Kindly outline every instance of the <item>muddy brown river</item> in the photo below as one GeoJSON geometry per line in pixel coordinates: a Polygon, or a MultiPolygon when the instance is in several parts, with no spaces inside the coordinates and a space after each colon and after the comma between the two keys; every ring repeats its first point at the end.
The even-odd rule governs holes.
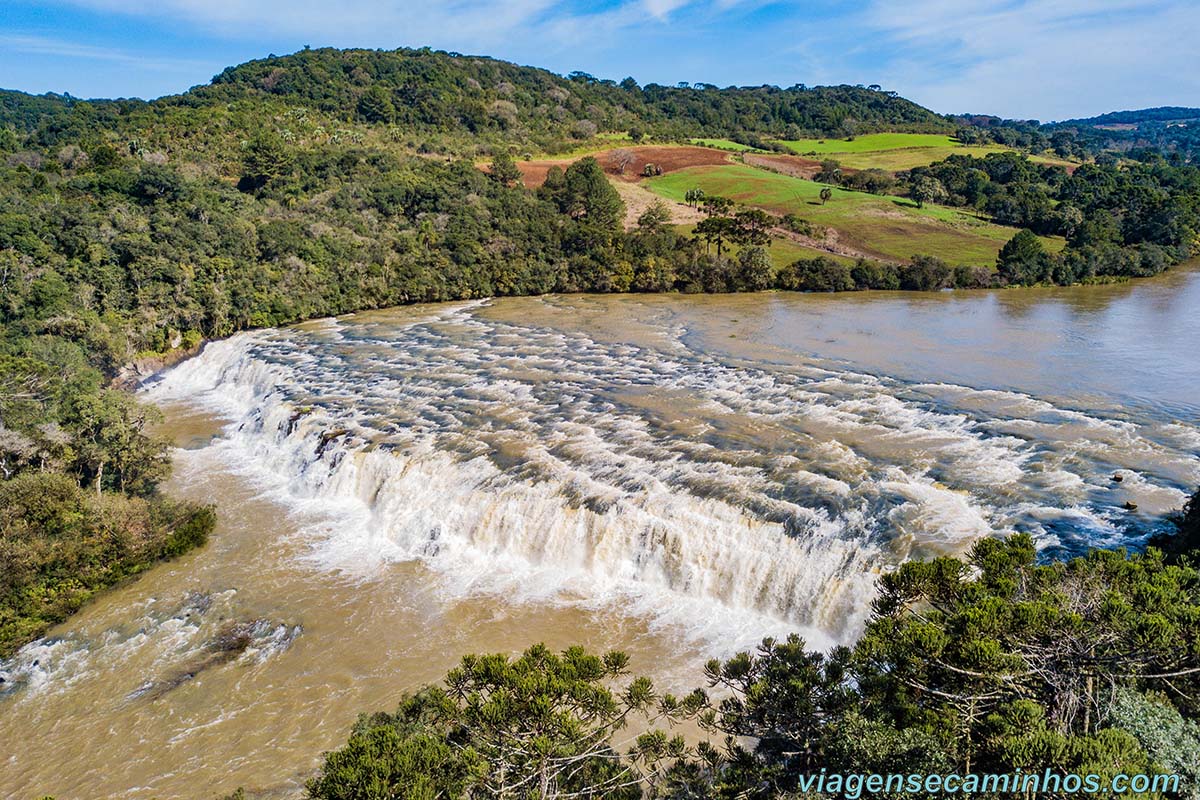
{"type": "Polygon", "coordinates": [[[1182,269],[1160,278],[1118,286],[930,294],[671,296],[555,296],[402,308],[247,333],[211,345],[143,390],[167,411],[167,431],[178,444],[169,493],[219,505],[220,526],[209,545],[111,592],[0,666],[0,797],[211,798],[240,786],[265,797],[299,797],[322,752],[340,744],[358,712],[393,707],[404,691],[437,679],[467,651],[516,651],[533,642],[626,649],[636,670],[677,691],[699,684],[704,660],[795,630],[819,647],[853,639],[867,617],[876,576],[908,558],[962,552],[980,537],[1028,531],[1049,558],[1093,546],[1140,546],[1200,481],[1200,271],[1182,269]],[[220,650],[233,631],[242,641],[235,653],[220,650]]]}

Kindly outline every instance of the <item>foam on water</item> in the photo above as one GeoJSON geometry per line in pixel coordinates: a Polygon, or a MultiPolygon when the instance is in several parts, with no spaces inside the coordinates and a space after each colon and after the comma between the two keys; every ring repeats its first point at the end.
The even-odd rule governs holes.
{"type": "Polygon", "coordinates": [[[0,695],[18,695],[26,702],[46,692],[63,693],[90,674],[96,653],[103,651],[105,661],[104,668],[109,670],[137,659],[145,663],[146,680],[128,693],[131,700],[155,689],[168,688],[181,663],[204,664],[206,654],[210,654],[231,626],[238,625],[238,634],[244,637],[230,657],[248,663],[259,663],[286,649],[300,632],[299,626],[267,620],[233,621],[235,590],[212,593],[190,593],[180,598],[148,598],[141,606],[138,614],[117,627],[109,628],[93,639],[72,633],[60,638],[38,640],[22,648],[8,661],[0,663],[0,695]]]}
{"type": "Polygon", "coordinates": [[[1192,441],[1196,428],[1180,423],[1158,429],[1061,408],[1025,395],[942,384],[911,384],[815,362],[774,365],[715,356],[686,348],[680,325],[666,325],[654,343],[604,342],[579,333],[488,319],[476,303],[330,320],[290,329],[246,333],[208,346],[200,356],[170,371],[149,392],[151,399],[200,403],[231,420],[224,437],[190,458],[221,458],[252,476],[307,522],[313,564],[354,574],[397,560],[420,559],[441,572],[448,593],[499,592],[511,597],[581,603],[615,603],[725,643],[798,627],[825,644],[852,635],[866,616],[877,573],[912,555],[962,551],[981,536],[1028,530],[1045,546],[1078,550],[1089,542],[1136,543],[1153,527],[1114,513],[1126,494],[1164,504],[1182,498],[1181,486],[1200,477],[1195,455],[1177,446],[1192,441]],[[1108,482],[1113,468],[1138,471],[1117,496],[1108,482]]]}

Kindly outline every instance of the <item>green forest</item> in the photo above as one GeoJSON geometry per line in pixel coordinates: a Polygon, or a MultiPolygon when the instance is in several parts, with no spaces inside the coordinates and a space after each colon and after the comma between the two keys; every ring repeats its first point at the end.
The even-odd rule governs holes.
{"type": "MultiPolygon", "coordinates": [[[[407,303],[563,292],[939,290],[1123,280],[1156,274],[1200,253],[1200,170],[1176,140],[1111,152],[1102,136],[1061,136],[1044,126],[943,117],[877,87],[638,86],[438,51],[306,50],[230,68],[190,92],[149,102],[0,92],[0,658],[41,635],[101,590],[206,542],[219,510],[171,501],[158,490],[170,469],[168,444],[152,433],[156,413],[120,387],[123,367],[138,359],[173,359],[240,330],[407,303]],[[552,168],[540,188],[525,188],[515,160],[602,146],[606,134],[628,142],[683,143],[700,136],[758,145],[808,137],[847,137],[881,131],[942,133],[1080,158],[1077,169],[1035,163],[1023,152],[951,157],[874,183],[830,168],[824,179],[861,191],[895,191],[914,203],[966,208],[1014,229],[995,263],[953,263],[918,252],[899,263],[819,257],[774,264],[766,248],[777,230],[811,233],[807,221],[693,193],[688,199],[703,219],[683,233],[658,204],[627,225],[625,203],[595,157],[552,168]],[[1062,252],[1048,252],[1038,235],[1063,237],[1062,252]]],[[[705,667],[709,685],[681,698],[661,695],[621,655],[532,649],[519,656],[470,656],[439,685],[411,695],[396,712],[366,715],[308,786],[313,798],[588,797],[754,798],[808,796],[797,781],[811,771],[944,771],[1178,772],[1196,786],[1200,747],[1200,578],[1195,557],[1200,500],[1194,499],[1179,520],[1181,533],[1140,554],[1100,551],[1065,563],[1041,563],[1027,538],[980,542],[969,558],[910,563],[883,579],[873,617],[858,644],[821,655],[793,638],[705,667]],[[639,718],[654,728],[623,749],[615,735],[639,718]],[[679,738],[669,726],[686,720],[701,727],[709,743],[679,738]]]]}

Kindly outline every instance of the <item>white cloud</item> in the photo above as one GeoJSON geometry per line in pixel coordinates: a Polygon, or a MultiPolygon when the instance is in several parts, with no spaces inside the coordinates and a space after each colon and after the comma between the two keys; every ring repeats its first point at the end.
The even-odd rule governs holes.
{"type": "Polygon", "coordinates": [[[659,20],[666,20],[671,12],[688,4],[690,0],[642,0],[642,5],[646,11],[653,17],[659,20]]]}
{"type": "MultiPolygon", "coordinates": [[[[210,0],[68,0],[71,4],[93,10],[131,16],[181,20],[227,37],[252,38],[266,35],[294,38],[312,37],[313,44],[334,44],[339,46],[390,47],[428,44],[453,50],[493,47],[515,36],[535,41],[538,34],[550,28],[612,15],[581,13],[562,10],[554,0],[425,0],[419,3],[400,0],[210,0]]],[[[635,12],[622,14],[629,22],[667,15],[687,0],[629,0],[628,4],[614,11],[635,12]]],[[[556,42],[544,42],[553,48],[556,42]]]]}
{"type": "Polygon", "coordinates": [[[944,0],[909,0],[903,4],[876,0],[860,21],[878,31],[893,48],[886,59],[889,66],[879,80],[940,111],[993,113],[1017,117],[1064,118],[1094,114],[1109,110],[1165,104],[1200,104],[1200,78],[1195,49],[1200,37],[1200,6],[1189,0],[1152,2],[1125,0],[980,0],[970,5],[944,0]]]}
{"type": "Polygon", "coordinates": [[[108,62],[143,69],[166,70],[189,73],[206,66],[203,62],[184,59],[166,59],[137,55],[115,48],[91,46],[42,36],[0,34],[0,46],[13,52],[34,55],[47,55],[56,57],[108,62]]]}

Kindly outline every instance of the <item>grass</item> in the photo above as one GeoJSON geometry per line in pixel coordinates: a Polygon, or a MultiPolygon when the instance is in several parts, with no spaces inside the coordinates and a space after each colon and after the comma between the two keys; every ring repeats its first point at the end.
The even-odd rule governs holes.
{"type": "Polygon", "coordinates": [[[532,152],[532,160],[549,160],[575,158],[592,155],[619,147],[631,147],[636,146],[626,132],[602,132],[596,134],[593,138],[565,150],[553,153],[545,152],[532,152]]]}
{"type": "Polygon", "coordinates": [[[738,152],[764,152],[756,148],[726,139],[700,138],[690,139],[690,143],[694,145],[738,152]]]}
{"type": "MultiPolygon", "coordinates": [[[[844,166],[856,169],[876,168],[896,172],[927,165],[954,155],[985,156],[990,153],[1006,152],[1012,149],[999,145],[963,145],[950,136],[939,134],[882,133],[859,136],[850,141],[843,139],[807,139],[780,142],[797,154],[823,159],[832,158],[844,166]]],[[[1030,156],[1031,160],[1044,164],[1071,165],[1068,161],[1047,156],[1030,156]]]]}
{"type": "Polygon", "coordinates": [[[800,155],[814,152],[820,155],[835,154],[863,153],[908,148],[949,147],[958,146],[958,142],[948,135],[935,134],[887,133],[880,133],[860,136],[850,140],[832,138],[828,139],[805,139],[780,142],[800,155]]]}
{"type": "MultiPolygon", "coordinates": [[[[821,256],[837,262],[852,265],[856,263],[856,259],[805,246],[789,239],[774,238],[767,247],[774,267],[778,269],[801,259],[811,259],[821,256]]],[[[674,225],[675,230],[682,235],[689,236],[693,235],[694,224],[674,225]]],[[[724,251],[728,257],[735,257],[741,248],[734,244],[726,244],[724,251]]]]}
{"type": "MultiPolygon", "coordinates": [[[[890,260],[906,260],[917,254],[937,256],[951,264],[992,265],[1002,245],[1016,233],[1015,229],[985,221],[965,211],[942,206],[927,206],[919,210],[909,199],[890,196],[880,196],[834,188],[832,198],[823,205],[818,196],[824,185],[742,165],[692,167],[645,181],[646,187],[664,197],[681,203],[687,189],[701,188],[708,194],[728,197],[745,205],[757,206],[778,213],[793,213],[817,225],[836,228],[840,241],[873,257],[890,260]]],[[[1062,240],[1046,239],[1048,249],[1062,249],[1062,240]]]]}

